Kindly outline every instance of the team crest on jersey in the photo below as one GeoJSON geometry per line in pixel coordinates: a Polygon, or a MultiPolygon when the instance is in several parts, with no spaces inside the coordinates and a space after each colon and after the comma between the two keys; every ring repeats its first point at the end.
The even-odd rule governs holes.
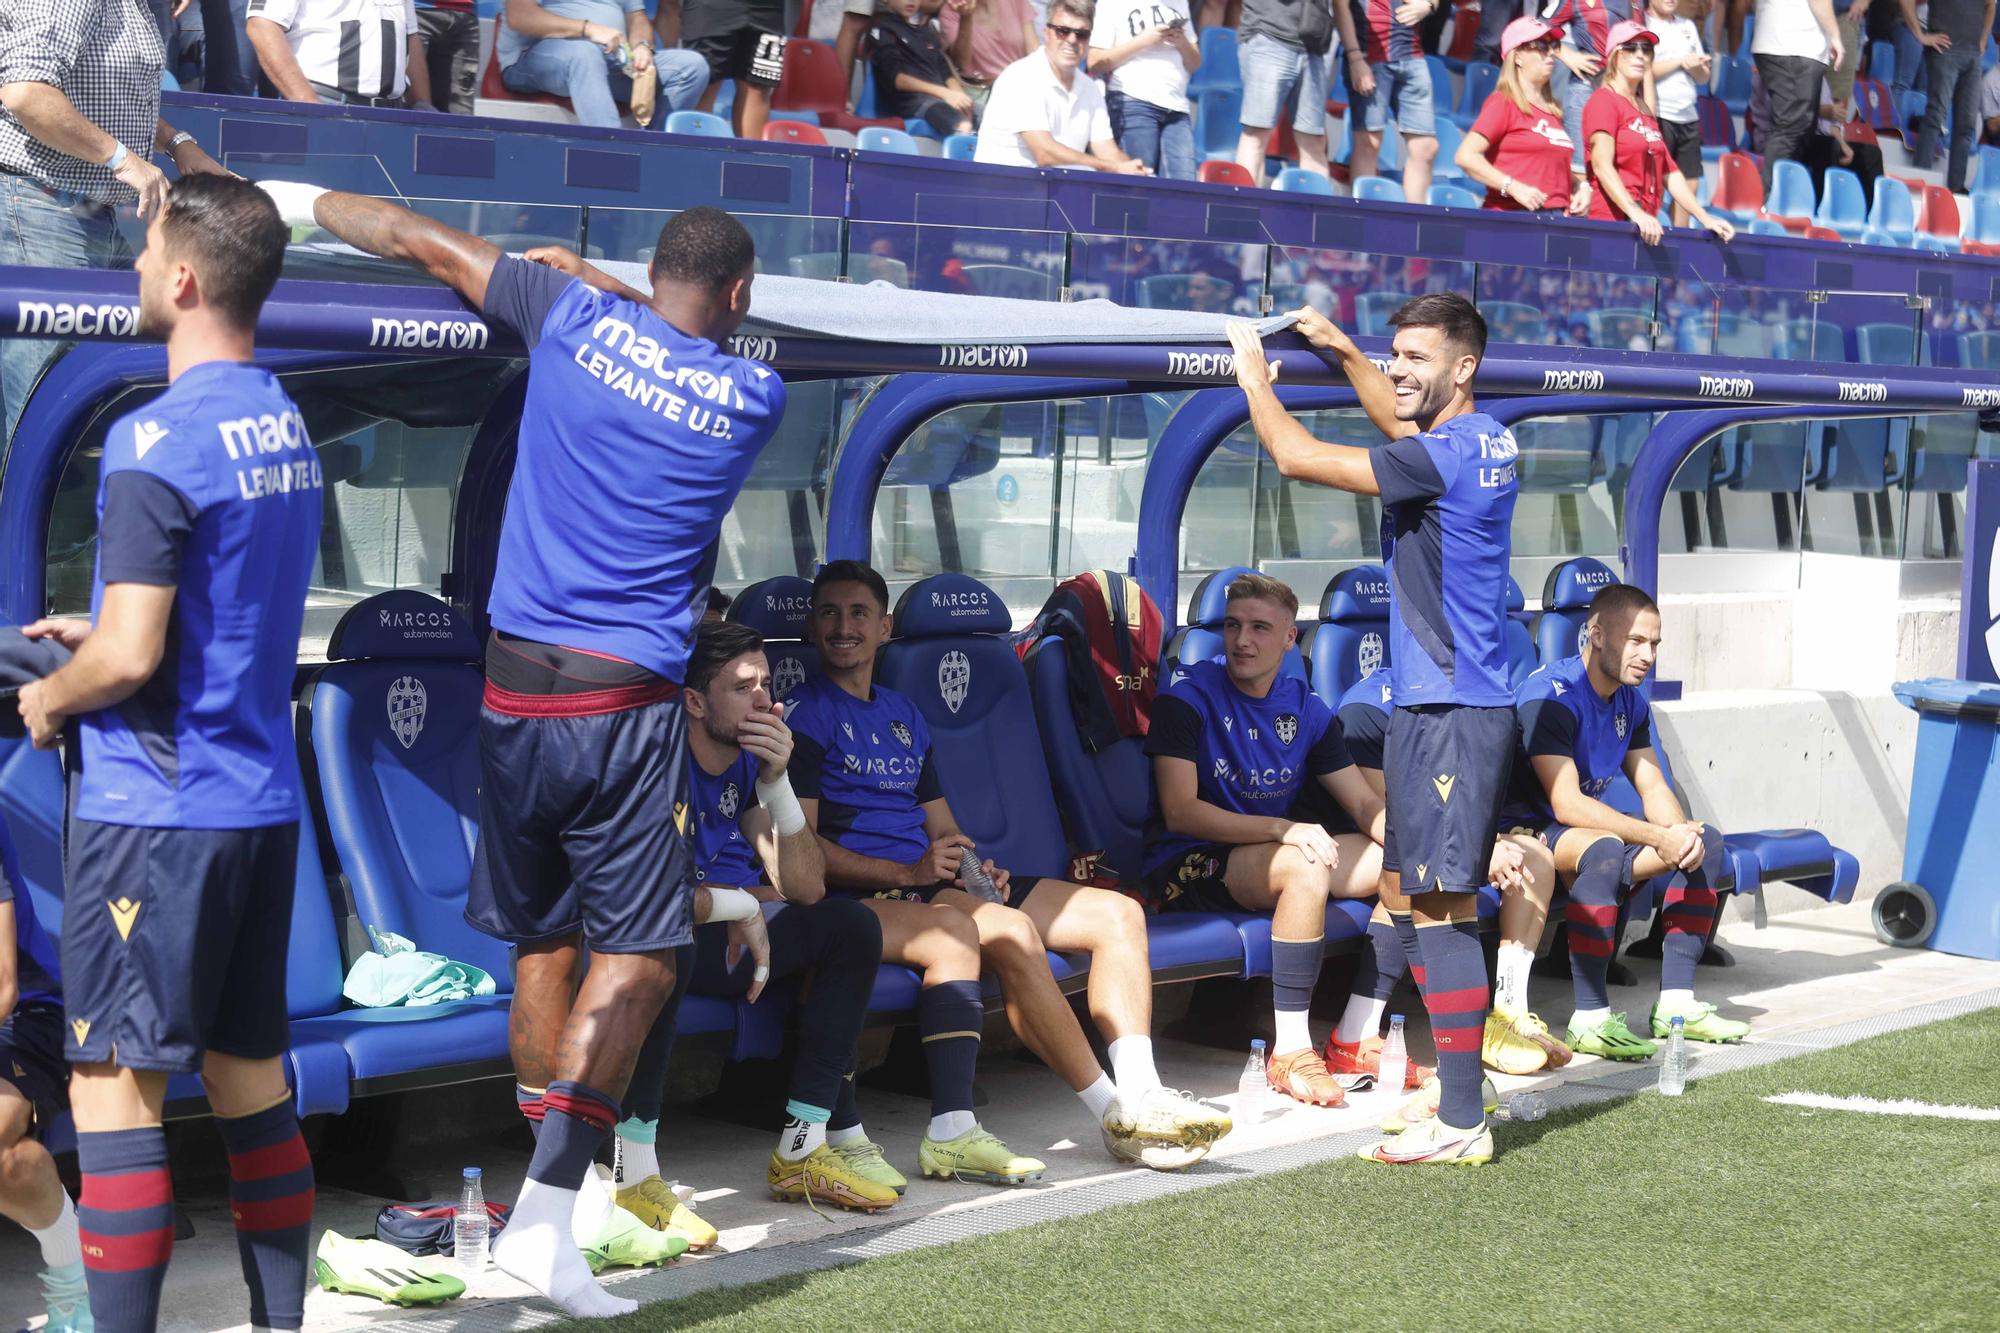
{"type": "Polygon", "coordinates": [[[411,748],[423,730],[427,712],[427,692],[422,682],[413,676],[405,675],[394,680],[388,689],[385,703],[392,733],[405,750],[411,748]]]}
{"type": "Polygon", "coordinates": [[[958,712],[965,701],[969,691],[971,668],[968,657],[963,652],[954,650],[945,654],[940,660],[937,676],[941,699],[952,713],[958,712]]]}
{"type": "Polygon", "coordinates": [[[773,690],[777,698],[781,700],[785,699],[805,681],[805,671],[803,662],[793,657],[784,657],[779,660],[773,669],[773,690]]]}
{"type": "Polygon", "coordinates": [[[1584,655],[1588,647],[1588,628],[1587,623],[1578,629],[1576,641],[1577,653],[1579,657],[1584,655]]]}
{"type": "Polygon", "coordinates": [[[1382,667],[1384,655],[1384,643],[1380,634],[1372,631],[1364,635],[1359,647],[1358,657],[1361,679],[1367,679],[1382,667]]]}
{"type": "Polygon", "coordinates": [[[1298,732],[1298,720],[1296,716],[1291,714],[1281,714],[1275,719],[1274,728],[1281,742],[1288,746],[1295,740],[1298,732]]]}
{"type": "Polygon", "coordinates": [[[1613,724],[1615,733],[1620,740],[1625,739],[1627,732],[1627,715],[1621,712],[1615,715],[1613,724]]]}
{"type": "Polygon", "coordinates": [[[912,734],[906,724],[898,720],[891,723],[890,729],[895,738],[907,749],[912,747],[913,743],[912,734]]]}
{"type": "Polygon", "coordinates": [[[732,781],[725,785],[720,795],[717,808],[723,818],[734,820],[740,805],[741,793],[737,784],[732,781]]]}

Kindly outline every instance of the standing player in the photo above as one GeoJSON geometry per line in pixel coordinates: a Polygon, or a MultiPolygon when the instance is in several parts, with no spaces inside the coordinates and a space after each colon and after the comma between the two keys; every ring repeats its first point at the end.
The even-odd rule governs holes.
{"type": "Polygon", "coordinates": [[[720,349],[748,312],[756,255],[751,237],[733,217],[710,207],[679,212],[662,227],[644,296],[575,263],[583,278],[503,254],[496,246],[377,199],[279,182],[287,219],[316,223],[364,251],[417,264],[530,347],[529,378],[491,597],[481,744],[480,829],[466,918],[519,950],[509,1038],[524,1114],[542,1127],[512,1221],[494,1245],[493,1262],[581,1318],[629,1313],[636,1303],[604,1292],[569,1239],[577,1188],[614,1123],[636,1054],[673,984],[672,951],[693,940],[692,867],[681,681],[690,635],[709,581],[702,564],[747,474],[783,414],[784,386],[770,369],[720,349]],[[572,981],[587,944],[590,958],[580,991],[572,981]]]}
{"type": "Polygon", "coordinates": [[[172,1192],[161,1115],[168,1074],[200,1072],[229,1154],[231,1204],[250,1293],[250,1323],[263,1328],[300,1328],[314,1198],[313,1175],[280,1059],[287,1047],[286,970],[302,798],[290,701],[298,640],[322,520],[322,473],[300,413],[270,374],[252,366],[256,318],[278,277],[288,232],[268,199],[248,182],[216,175],[182,177],[151,224],[138,265],[141,330],[167,340],[169,387],[163,395],[114,423],[106,438],[98,497],[99,549],[90,624],[44,619],[23,632],[55,638],[75,654],[65,666],[20,690],[19,708],[37,747],[53,748],[73,718],[83,766],[70,817],[62,968],[82,1192],[79,1218],[95,1322],[106,1331],[153,1330],[173,1238],[172,1192]]]}
{"type": "Polygon", "coordinates": [[[1382,895],[1394,909],[1409,883],[1410,927],[1397,920],[1407,952],[1425,969],[1419,979],[1437,1044],[1440,1112],[1408,1135],[1364,1149],[1364,1158],[1391,1164],[1481,1163],[1494,1153],[1481,1102],[1481,1045],[1488,1002],[1486,967],[1478,939],[1476,890],[1485,880],[1513,749],[1514,725],[1504,630],[1517,445],[1505,427],[1474,408],[1472,386],[1486,343],[1486,323],[1469,301],[1452,293],[1414,298],[1394,314],[1393,360],[1386,375],[1336,326],[1311,308],[1297,312],[1297,329],[1313,347],[1333,351],[1371,420],[1390,442],[1372,449],[1321,443],[1289,416],[1273,389],[1278,367],[1268,362],[1253,325],[1231,323],[1236,375],[1248,398],[1251,421],[1282,475],[1383,499],[1385,555],[1391,568],[1391,658],[1396,664],[1396,698],[1385,756],[1387,818],[1382,895]]]}
{"type": "Polygon", "coordinates": [[[57,1175],[55,1162],[37,1136],[64,1100],[69,1071],[63,1057],[63,1013],[56,950],[38,924],[33,903],[21,884],[15,852],[4,826],[0,824],[0,1213],[19,1223],[37,1238],[45,1267],[40,1275],[47,1311],[44,1333],[90,1333],[93,1328],[76,1211],[57,1175]]]}
{"type": "Polygon", "coordinates": [[[1714,1005],[1694,999],[1695,969],[1714,925],[1719,885],[1729,866],[1721,834],[1714,827],[1689,820],[1663,773],[1653,748],[1649,704],[1639,688],[1652,668],[1662,633],[1658,607],[1642,589],[1613,583],[1597,591],[1590,606],[1585,652],[1536,670],[1517,691],[1521,739],[1532,771],[1516,783],[1505,823],[1523,826],[1554,851],[1556,868],[1569,888],[1567,920],[1576,1007],[1566,1035],[1570,1047],[1610,1059],[1643,1060],[1654,1054],[1654,1042],[1631,1033],[1623,1013],[1610,1011],[1606,986],[1620,902],[1636,884],[1659,875],[1669,876],[1663,907],[1662,990],[1648,1021],[1654,1037],[1668,1036],[1672,1017],[1682,1016],[1687,1039],[1734,1043],[1749,1035],[1750,1024],[1720,1016],[1714,1005]],[[1642,817],[1626,816],[1603,802],[1602,795],[1623,772],[1642,800],[1642,817]]]}

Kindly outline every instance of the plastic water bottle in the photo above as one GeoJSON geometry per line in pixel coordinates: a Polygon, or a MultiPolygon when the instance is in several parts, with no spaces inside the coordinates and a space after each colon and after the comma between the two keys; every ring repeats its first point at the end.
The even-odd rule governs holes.
{"type": "Polygon", "coordinates": [[[484,1272],[487,1263],[490,1222],[483,1194],[482,1170],[475,1167],[464,1168],[461,1197],[454,1219],[455,1258],[460,1271],[469,1278],[484,1272]]]}
{"type": "Polygon", "coordinates": [[[1394,1097],[1400,1097],[1406,1089],[1408,1066],[1404,1015],[1391,1015],[1389,1030],[1379,1060],[1378,1088],[1394,1097]]]}
{"type": "Polygon", "coordinates": [[[1270,1101],[1266,1067],[1266,1044],[1260,1039],[1253,1039],[1248,1059],[1239,1080],[1236,1114],[1242,1123],[1253,1124],[1261,1120],[1267,1109],[1270,1101]]]}
{"type": "Polygon", "coordinates": [[[1002,896],[994,881],[987,873],[972,849],[961,847],[959,867],[959,877],[973,897],[989,902],[1002,902],[1002,896]]]}
{"type": "Polygon", "coordinates": [[[1511,1094],[1505,1102],[1504,1115],[1510,1121],[1524,1123],[1538,1121],[1546,1116],[1548,1108],[1545,1099],[1538,1093],[1531,1090],[1511,1094]]]}
{"type": "Polygon", "coordinates": [[[1665,1057],[1659,1075],[1658,1091],[1665,1096],[1681,1096],[1685,1090],[1687,1070],[1687,1057],[1684,1032],[1684,1019],[1677,1015],[1672,1018],[1665,1057]]]}

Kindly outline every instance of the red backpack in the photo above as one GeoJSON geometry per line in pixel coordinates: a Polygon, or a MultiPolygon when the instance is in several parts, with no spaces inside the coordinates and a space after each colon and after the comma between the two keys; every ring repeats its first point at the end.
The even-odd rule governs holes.
{"type": "Polygon", "coordinates": [[[1016,652],[1022,656],[1041,639],[1052,636],[1060,639],[1067,664],[1072,708],[1084,745],[1095,754],[1122,739],[1144,737],[1149,729],[1151,705],[1157,692],[1164,626],[1162,614],[1134,578],[1107,569],[1081,573],[1059,584],[1032,623],[1015,638],[1016,652]]]}

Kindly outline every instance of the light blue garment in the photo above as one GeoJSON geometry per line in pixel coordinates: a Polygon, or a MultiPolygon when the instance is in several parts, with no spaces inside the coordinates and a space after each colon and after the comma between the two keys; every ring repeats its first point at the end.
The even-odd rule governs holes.
{"type": "Polygon", "coordinates": [[[376,949],[358,958],[343,985],[343,996],[361,1007],[418,1007],[452,1002],[496,993],[493,978],[481,968],[450,960],[441,955],[417,950],[412,942],[396,934],[370,927],[369,932],[376,949]]]}

